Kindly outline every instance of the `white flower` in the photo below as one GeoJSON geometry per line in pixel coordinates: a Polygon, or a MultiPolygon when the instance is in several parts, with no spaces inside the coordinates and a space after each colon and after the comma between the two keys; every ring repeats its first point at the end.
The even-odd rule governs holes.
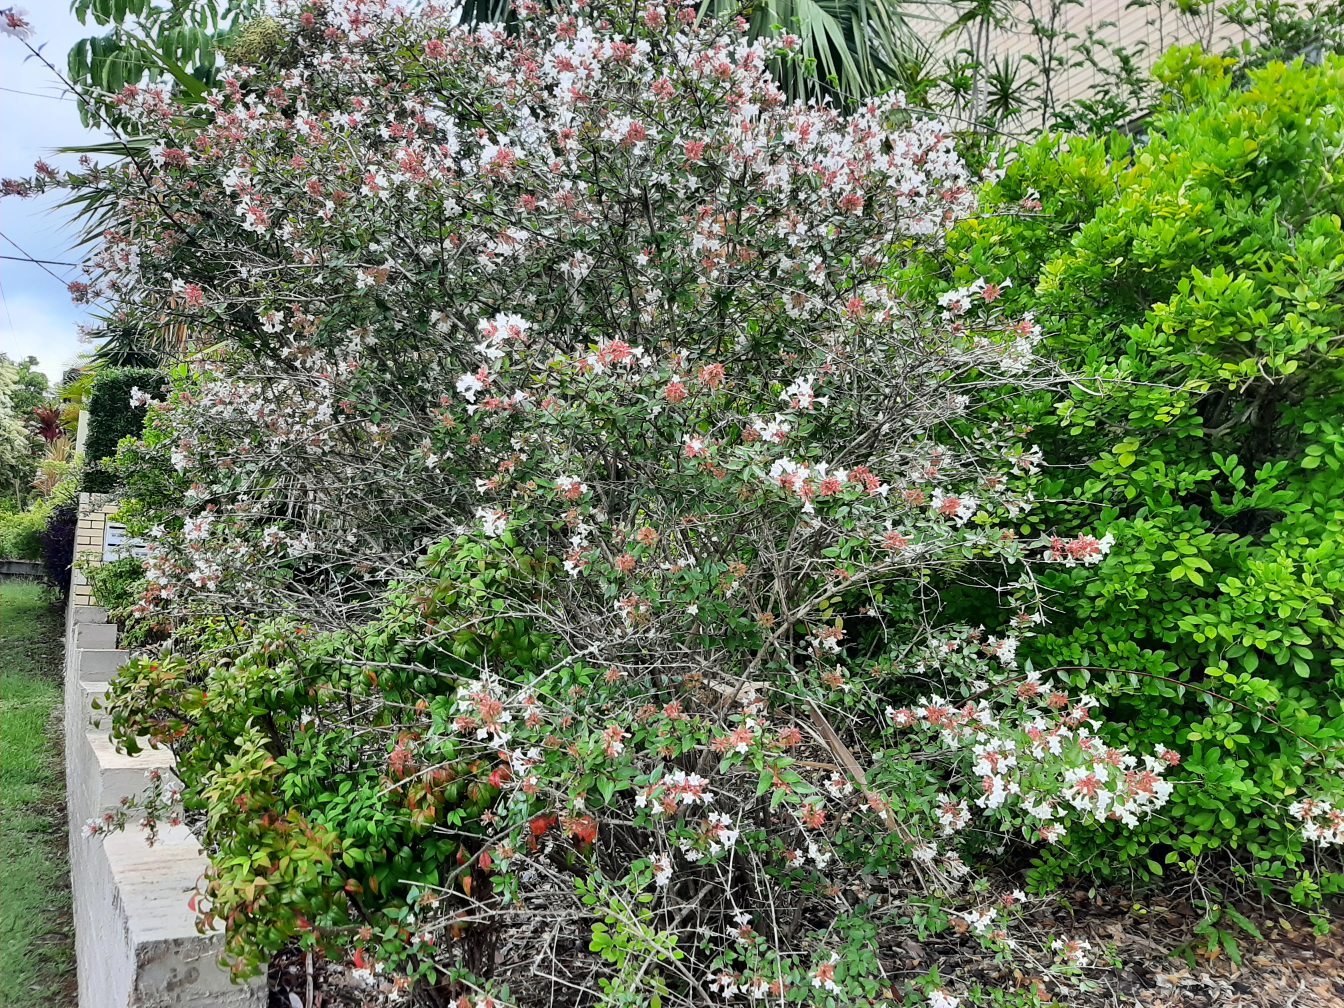
{"type": "Polygon", "coordinates": [[[928,843],[924,843],[915,846],[911,853],[912,859],[918,862],[925,863],[932,863],[936,858],[938,854],[938,850],[935,845],[928,843]]]}
{"type": "Polygon", "coordinates": [[[959,525],[965,524],[968,519],[974,515],[978,507],[978,500],[970,495],[945,494],[941,491],[936,491],[933,495],[930,505],[934,512],[953,519],[959,525]]]}
{"type": "Polygon", "coordinates": [[[961,1003],[960,998],[947,993],[942,988],[929,992],[928,999],[929,1008],[958,1008],[961,1003]]]}
{"type": "Polygon", "coordinates": [[[812,986],[825,989],[830,992],[838,992],[839,988],[834,978],[835,974],[835,965],[839,960],[838,954],[832,953],[829,961],[816,969],[811,980],[812,986]]]}
{"type": "Polygon", "coordinates": [[[709,826],[708,832],[711,840],[710,845],[710,853],[714,854],[733,846],[740,837],[740,830],[731,827],[732,822],[731,818],[724,814],[716,812],[709,812],[707,819],[709,826]]]}
{"type": "Polygon", "coordinates": [[[653,870],[653,878],[656,886],[661,887],[667,886],[672,878],[673,868],[671,858],[666,855],[652,855],[650,859],[650,865],[653,870]]]}
{"type": "Polygon", "coordinates": [[[967,911],[961,915],[973,932],[979,935],[987,934],[997,914],[993,908],[985,908],[987,909],[967,911]]]}
{"type": "Polygon", "coordinates": [[[953,799],[950,795],[939,793],[938,798],[939,804],[937,814],[942,834],[946,836],[955,833],[965,827],[970,819],[969,807],[965,801],[953,799]]]}
{"type": "Polygon", "coordinates": [[[578,476],[568,475],[563,475],[556,478],[556,490],[565,498],[569,500],[576,500],[587,492],[588,487],[578,476]]]}
{"type": "Polygon", "coordinates": [[[1073,965],[1079,966],[1086,965],[1091,947],[1089,942],[1079,939],[1052,938],[1048,947],[1061,959],[1073,965]]]}
{"type": "MultiPolygon", "coordinates": [[[[824,788],[834,797],[841,798],[853,792],[854,788],[852,783],[839,773],[833,772],[823,783],[824,788]]],[[[745,746],[741,751],[745,751],[745,746]]]]}
{"type": "Polygon", "coordinates": [[[184,537],[189,541],[197,542],[206,538],[213,523],[213,517],[207,514],[188,519],[184,522],[183,529],[184,537]]]}
{"type": "Polygon", "coordinates": [[[1015,668],[1017,664],[1016,653],[1020,642],[1016,638],[1010,637],[1000,639],[996,637],[990,637],[984,645],[986,653],[996,658],[1004,668],[1015,668]]]}
{"type": "Polygon", "coordinates": [[[484,389],[485,385],[478,375],[468,373],[460,376],[456,383],[456,390],[469,402],[474,403],[478,393],[484,389]]]}
{"type": "Polygon", "coordinates": [[[718,992],[725,1000],[731,999],[738,991],[737,979],[732,973],[724,972],[712,978],[708,986],[710,990],[718,992]]]}
{"type": "Polygon", "coordinates": [[[781,394],[780,398],[788,403],[796,409],[809,410],[815,405],[826,405],[827,397],[815,395],[814,385],[817,379],[812,375],[804,375],[794,380],[781,394]]]}
{"type": "Polygon", "coordinates": [[[510,341],[524,341],[532,323],[517,314],[501,313],[490,319],[483,319],[478,324],[478,330],[482,336],[482,341],[476,345],[477,349],[492,360],[500,360],[505,354],[504,345],[510,341]]]}
{"type": "Polygon", "coordinates": [[[751,427],[762,441],[773,443],[784,443],[792,426],[786,421],[777,417],[768,421],[760,418],[752,418],[751,427]]]}
{"type": "Polygon", "coordinates": [[[807,855],[818,868],[825,867],[832,858],[831,852],[822,851],[815,841],[809,841],[807,855]]]}
{"type": "Polygon", "coordinates": [[[0,34],[10,35],[24,41],[28,40],[34,36],[27,10],[20,7],[10,7],[0,11],[0,34]]]}
{"type": "Polygon", "coordinates": [[[482,522],[483,530],[486,536],[493,538],[502,534],[505,530],[509,520],[506,512],[497,509],[477,508],[474,515],[482,522]]]}
{"type": "Polygon", "coordinates": [[[983,792],[976,800],[976,804],[981,807],[992,810],[1002,807],[1006,802],[1009,796],[1019,793],[1019,786],[1015,780],[1006,780],[1000,776],[990,775],[982,778],[982,786],[983,792]]]}

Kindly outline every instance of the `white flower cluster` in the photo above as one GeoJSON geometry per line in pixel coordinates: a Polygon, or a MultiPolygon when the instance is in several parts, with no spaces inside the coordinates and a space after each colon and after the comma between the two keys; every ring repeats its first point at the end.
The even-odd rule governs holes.
{"type": "Polygon", "coordinates": [[[1303,838],[1322,846],[1344,845],[1344,808],[1337,807],[1329,801],[1317,798],[1306,798],[1290,804],[1288,811],[1290,815],[1302,823],[1303,838]]]}

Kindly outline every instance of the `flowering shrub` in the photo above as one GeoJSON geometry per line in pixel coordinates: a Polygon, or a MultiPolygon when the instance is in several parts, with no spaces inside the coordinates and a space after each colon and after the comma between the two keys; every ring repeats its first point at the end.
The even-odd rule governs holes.
{"type": "MultiPolygon", "coordinates": [[[[1016,653],[1041,618],[1037,567],[1092,565],[1112,543],[1069,530],[1019,537],[1040,454],[1017,428],[985,424],[971,405],[1006,385],[1048,388],[1031,317],[998,315],[997,291],[968,292],[985,314],[973,335],[955,318],[928,318],[898,295],[893,256],[933,242],[973,207],[971,178],[939,123],[913,119],[893,97],[846,114],[788,102],[764,68],[775,51],[678,6],[524,11],[516,33],[356,2],[286,6],[284,44],[262,67],[228,67],[219,93],[187,116],[164,89],[129,88],[114,99],[144,129],[149,155],[67,181],[114,188],[121,224],[104,232],[88,294],[110,300],[123,323],[173,313],[202,349],[174,373],[167,394],[132,393],[150,412],[142,442],[120,453],[130,530],[152,537],[141,612],[174,625],[172,645],[133,661],[111,687],[106,706],[116,737],[131,750],[145,737],[175,747],[187,805],[201,814],[213,864],[197,904],[205,925],[224,924],[229,957],[245,972],[292,940],[350,959],[366,974],[468,1004],[533,1003],[558,984],[610,1005],[739,1003],[882,1004],[906,997],[947,1008],[971,992],[953,979],[896,980],[883,955],[903,935],[951,925],[1005,952],[1030,944],[1008,927],[1023,898],[973,874],[974,859],[1005,837],[1050,844],[1080,821],[1138,822],[1170,797],[1168,750],[1132,754],[1101,741],[1094,702],[1053,688],[1016,653]],[[994,634],[944,618],[931,579],[979,581],[1003,573],[1005,626],[994,634]]],[[[1086,951],[1063,935],[1032,953],[1074,971],[1086,951]]]]}
{"type": "MultiPolygon", "coordinates": [[[[1054,613],[1048,631],[1023,643],[1022,655],[1044,667],[1073,667],[1072,684],[1098,693],[1110,713],[1113,744],[1178,746],[1198,787],[1182,788],[1165,815],[1122,837],[1108,828],[1075,831],[1068,844],[1075,861],[1048,870],[1161,873],[1166,865],[1285,892],[1306,903],[1340,886],[1339,862],[1320,858],[1290,806],[1338,776],[1344,740],[1344,637],[1339,617],[1344,588],[1340,533],[1344,525],[1344,361],[1340,341],[1344,238],[1337,213],[1344,191],[1333,163],[1344,137],[1336,110],[1344,99],[1344,62],[1330,57],[1320,67],[1274,64],[1251,75],[1246,91],[1232,90],[1221,60],[1177,50],[1157,69],[1171,88],[1173,107],[1153,121],[1143,147],[1121,137],[1047,139],[1022,149],[1004,178],[983,195],[992,214],[959,224],[947,242],[953,301],[976,277],[1014,277],[1001,293],[1005,311],[1036,310],[1055,354],[1083,380],[1066,401],[1026,391],[1003,414],[1006,422],[1031,424],[1052,465],[1041,472],[1037,494],[1054,502],[1026,520],[1028,531],[1067,527],[1087,512],[1071,500],[1104,505],[1099,524],[1115,547],[1094,572],[1052,567],[1042,576],[1054,613]]],[[[981,597],[964,600],[970,611],[983,612],[981,597]]]]}

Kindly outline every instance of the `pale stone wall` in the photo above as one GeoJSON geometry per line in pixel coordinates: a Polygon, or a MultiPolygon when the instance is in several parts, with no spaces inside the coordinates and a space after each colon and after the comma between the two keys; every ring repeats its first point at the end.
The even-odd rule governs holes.
{"type": "MultiPolygon", "coordinates": [[[[129,655],[117,647],[118,630],[92,597],[85,575],[73,570],[66,629],[65,710],[67,793],[79,1008],[261,1008],[267,999],[263,981],[237,985],[218,964],[220,933],[200,935],[188,903],[207,864],[196,838],[186,827],[166,828],[153,848],[136,828],[98,840],[81,835],[83,823],[145,787],[148,771],[172,772],[173,760],[169,750],[148,748],[133,758],[117,752],[92,707],[129,655]]],[[[116,504],[102,496],[81,495],[75,559],[97,564],[102,560],[107,521],[116,504]]]]}

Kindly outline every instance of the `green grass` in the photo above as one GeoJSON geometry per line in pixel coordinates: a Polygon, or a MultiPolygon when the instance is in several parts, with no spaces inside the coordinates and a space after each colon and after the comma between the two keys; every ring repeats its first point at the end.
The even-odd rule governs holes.
{"type": "Polygon", "coordinates": [[[64,778],[60,756],[61,662],[61,620],[40,585],[24,582],[0,582],[0,961],[0,1002],[10,1008],[73,1004],[73,937],[70,908],[64,778]]]}

